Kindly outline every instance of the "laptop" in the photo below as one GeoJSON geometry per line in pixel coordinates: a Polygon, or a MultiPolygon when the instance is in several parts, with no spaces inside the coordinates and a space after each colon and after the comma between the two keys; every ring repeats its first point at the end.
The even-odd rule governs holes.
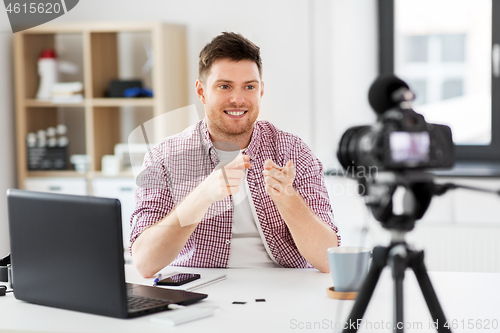
{"type": "Polygon", "coordinates": [[[16,299],[32,303],[66,309],[119,318],[128,318],[165,310],[170,303],[185,305],[200,301],[208,296],[205,294],[126,283],[125,281],[120,200],[97,197],[58,194],[10,189],[7,191],[10,234],[13,288],[16,299]]]}

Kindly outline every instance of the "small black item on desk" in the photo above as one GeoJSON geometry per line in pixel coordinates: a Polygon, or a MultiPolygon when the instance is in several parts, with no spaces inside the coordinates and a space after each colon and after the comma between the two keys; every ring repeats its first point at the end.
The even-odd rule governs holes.
{"type": "Polygon", "coordinates": [[[0,286],[0,296],[5,296],[7,288],[6,286],[0,286]]]}
{"type": "Polygon", "coordinates": [[[0,260],[0,266],[6,266],[10,264],[11,264],[11,256],[9,253],[7,256],[1,259],[0,260]]]}
{"type": "Polygon", "coordinates": [[[158,285],[179,286],[195,280],[200,279],[201,275],[197,274],[181,273],[182,274],[178,274],[168,277],[157,282],[157,286],[158,285]]]}
{"type": "Polygon", "coordinates": [[[10,254],[5,257],[1,259],[0,260],[0,282],[8,282],[8,266],[11,263],[10,254]]]}

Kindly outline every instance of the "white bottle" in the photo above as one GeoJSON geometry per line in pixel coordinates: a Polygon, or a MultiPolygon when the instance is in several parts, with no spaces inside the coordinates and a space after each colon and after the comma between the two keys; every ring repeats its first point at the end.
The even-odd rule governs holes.
{"type": "Polygon", "coordinates": [[[67,126],[63,124],[59,124],[58,126],[57,124],[56,130],[56,134],[59,135],[65,135],[67,132],[67,126]]]}
{"type": "Polygon", "coordinates": [[[58,82],[58,70],[57,65],[56,54],[53,49],[45,49],[42,53],[38,61],[38,73],[40,77],[40,83],[36,98],[40,100],[50,100],[52,95],[51,89],[54,84],[58,82]]]}

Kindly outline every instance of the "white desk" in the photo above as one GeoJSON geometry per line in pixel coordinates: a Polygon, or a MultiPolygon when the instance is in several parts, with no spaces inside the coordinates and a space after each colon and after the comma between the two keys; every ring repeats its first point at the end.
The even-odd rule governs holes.
{"type": "MultiPolygon", "coordinates": [[[[338,301],[327,297],[326,288],[332,285],[330,274],[322,274],[316,270],[273,269],[220,269],[214,271],[227,274],[227,279],[195,291],[210,295],[201,303],[219,306],[214,316],[171,328],[150,322],[150,317],[161,313],[133,319],[117,319],[29,304],[15,299],[11,292],[4,297],[0,297],[0,331],[9,330],[66,332],[204,332],[335,332],[335,322],[346,321],[354,301],[338,301]],[[247,301],[245,305],[233,305],[232,301],[247,301]],[[267,302],[254,302],[258,298],[265,298],[267,302]]],[[[460,327],[452,332],[500,332],[500,274],[490,273],[455,273],[431,272],[430,276],[448,320],[455,319],[460,327]],[[480,319],[484,327],[485,320],[490,320],[490,329],[467,329],[468,319],[473,319],[475,326],[480,319]],[[499,326],[495,331],[491,327],[491,320],[497,320],[499,326]],[[463,319],[465,329],[461,329],[463,319]]],[[[383,274],[365,315],[365,324],[372,323],[372,330],[362,326],[359,332],[392,332],[386,328],[376,329],[377,325],[392,325],[392,282],[390,271],[386,269],[383,274]]],[[[407,270],[405,281],[405,322],[423,326],[405,332],[436,332],[429,328],[430,316],[413,273],[407,270]]],[[[126,265],[127,282],[151,284],[150,280],[141,278],[132,266],[126,265]]],[[[174,267],[165,269],[164,274],[172,271],[206,273],[215,270],[208,269],[174,267]]]]}

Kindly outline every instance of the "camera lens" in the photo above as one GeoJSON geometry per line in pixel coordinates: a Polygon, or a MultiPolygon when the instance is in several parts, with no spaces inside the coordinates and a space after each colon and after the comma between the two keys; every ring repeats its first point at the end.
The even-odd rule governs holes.
{"type": "Polygon", "coordinates": [[[339,143],[339,147],[337,152],[337,156],[340,163],[345,170],[348,170],[350,166],[356,168],[358,165],[359,154],[358,143],[360,142],[360,138],[370,129],[370,126],[356,126],[348,129],[343,135],[339,143]]]}

